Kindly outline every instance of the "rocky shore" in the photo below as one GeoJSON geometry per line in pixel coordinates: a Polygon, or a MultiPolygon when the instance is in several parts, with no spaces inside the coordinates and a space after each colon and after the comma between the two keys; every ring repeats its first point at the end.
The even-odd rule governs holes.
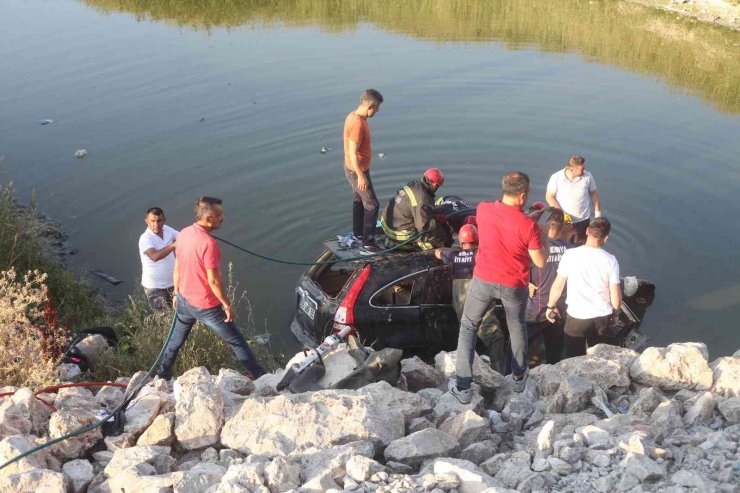
{"type": "MultiPolygon", "coordinates": [[[[631,492],[736,491],[740,480],[740,353],[710,362],[705,344],[677,343],[664,348],[650,348],[641,353],[602,344],[591,348],[588,355],[533,369],[525,391],[515,395],[510,381],[477,360],[475,366],[475,397],[469,405],[462,405],[444,389],[456,363],[454,353],[438,353],[433,367],[416,358],[401,360],[401,376],[395,387],[383,381],[355,390],[325,390],[295,394],[279,394],[275,389],[283,370],[252,381],[229,369],[213,376],[204,368],[191,368],[172,384],[159,379],[146,385],[128,407],[123,434],[104,437],[98,428],[23,458],[0,471],[0,491],[233,493],[238,492],[394,492],[413,491],[469,493],[523,491],[631,492]]],[[[39,396],[58,409],[54,412],[27,389],[0,388],[14,395],[0,398],[0,458],[2,462],[39,444],[93,422],[102,411],[116,407],[125,396],[122,388],[106,387],[102,389],[68,388],[39,396]]],[[[143,374],[119,381],[135,387],[143,374]]]]}
{"type": "Polygon", "coordinates": [[[628,0],[630,2],[656,8],[681,15],[695,18],[703,22],[714,24],[735,30],[740,32],[740,2],[733,0],[628,0]]]}

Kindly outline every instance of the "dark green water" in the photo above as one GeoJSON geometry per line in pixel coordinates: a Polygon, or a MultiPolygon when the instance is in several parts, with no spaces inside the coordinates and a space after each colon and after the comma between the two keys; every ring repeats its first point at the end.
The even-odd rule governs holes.
{"type": "MultiPolygon", "coordinates": [[[[192,203],[199,194],[217,195],[225,199],[226,219],[221,236],[276,257],[311,260],[320,252],[320,240],[350,228],[350,192],[342,173],[341,124],[365,87],[377,87],[387,100],[372,124],[375,150],[388,156],[374,162],[374,183],[383,204],[397,188],[434,164],[448,177],[443,190],[475,201],[497,197],[501,174],[512,169],[524,170],[533,178],[533,200],[543,199],[547,179],[572,154],[583,154],[597,181],[605,213],[615,224],[607,249],[618,256],[623,273],[652,279],[659,294],[642,327],[657,346],[680,340],[703,340],[714,356],[731,353],[740,346],[736,316],[740,303],[739,256],[740,234],[735,215],[740,175],[740,35],[619,2],[557,1],[383,1],[7,0],[0,2],[0,61],[0,147],[3,181],[12,179],[24,198],[35,189],[39,207],[63,222],[78,255],[71,258],[74,268],[99,268],[126,281],[116,288],[100,285],[119,299],[134,290],[140,271],[136,242],[144,227],[143,212],[153,204],[165,208],[171,226],[182,227],[192,222],[192,203]],[[82,147],[90,154],[80,161],[72,155],[82,147]],[[37,125],[43,117],[56,120],[49,126],[37,125]],[[334,150],[321,155],[322,145],[334,150]]],[[[295,282],[303,269],[266,263],[223,247],[224,259],[234,262],[237,281],[248,291],[257,324],[288,344],[295,282]]]]}

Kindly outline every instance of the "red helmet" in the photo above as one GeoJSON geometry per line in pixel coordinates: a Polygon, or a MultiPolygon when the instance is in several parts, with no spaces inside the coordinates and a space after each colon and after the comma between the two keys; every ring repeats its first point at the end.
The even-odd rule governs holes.
{"type": "Polygon", "coordinates": [[[476,243],[478,240],[478,232],[476,226],[469,224],[464,224],[460,229],[458,233],[458,239],[460,243],[476,243]]]}
{"type": "Polygon", "coordinates": [[[440,187],[444,184],[444,176],[442,172],[437,168],[433,168],[426,170],[423,176],[427,178],[431,183],[440,187]]]}

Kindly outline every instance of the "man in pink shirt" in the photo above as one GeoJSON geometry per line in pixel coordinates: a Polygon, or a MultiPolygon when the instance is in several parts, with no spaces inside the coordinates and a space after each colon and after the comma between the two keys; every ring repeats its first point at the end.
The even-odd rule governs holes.
{"type": "Polygon", "coordinates": [[[502,181],[503,198],[494,202],[482,202],[478,205],[476,217],[479,234],[479,246],[472,280],[469,287],[462,315],[457,349],[456,377],[449,382],[449,390],[461,403],[466,404],[472,401],[472,366],[477,332],[484,315],[492,305],[495,299],[500,299],[504,307],[510,336],[512,357],[511,368],[515,392],[523,392],[527,373],[527,334],[525,322],[525,312],[528,295],[530,261],[540,268],[545,265],[547,254],[537,223],[523,212],[522,207],[526,204],[530,190],[529,176],[517,171],[506,174],[502,181]]]}
{"type": "Polygon", "coordinates": [[[172,369],[179,351],[186,341],[195,322],[200,321],[225,340],[252,378],[256,379],[266,373],[234,322],[235,312],[223,288],[220,264],[220,249],[216,239],[210,233],[219,228],[224,219],[221,198],[203,197],[197,201],[194,209],[196,220],[194,224],[182,230],[178,236],[174,274],[174,304],[177,319],[172,338],[165,351],[162,363],[157,375],[166,380],[172,379],[172,369]]]}

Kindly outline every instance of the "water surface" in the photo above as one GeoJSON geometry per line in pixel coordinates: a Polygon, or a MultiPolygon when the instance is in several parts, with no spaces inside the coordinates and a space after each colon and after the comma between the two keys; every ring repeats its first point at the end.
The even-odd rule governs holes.
{"type": "MultiPolygon", "coordinates": [[[[320,240],[350,228],[351,193],[342,173],[341,124],[364,88],[377,87],[387,100],[371,123],[375,150],[388,156],[373,163],[374,181],[382,205],[401,186],[432,164],[446,172],[445,191],[476,201],[497,197],[500,176],[511,168],[528,172],[533,181],[533,200],[542,199],[548,177],[574,153],[583,154],[598,183],[605,213],[615,224],[607,249],[618,256],[623,272],[651,279],[658,285],[658,297],[643,326],[656,345],[682,340],[705,340],[713,356],[733,352],[740,344],[735,316],[740,303],[737,269],[740,232],[733,215],[740,179],[740,35],[632,5],[608,1],[360,1],[6,0],[0,4],[0,57],[7,68],[0,73],[0,153],[6,157],[2,172],[26,198],[35,189],[39,206],[63,222],[79,254],[71,259],[75,268],[99,268],[126,281],[116,288],[100,285],[120,299],[133,290],[141,270],[135,244],[144,227],[143,212],[153,204],[165,208],[170,226],[183,227],[191,222],[194,198],[205,193],[225,199],[226,220],[220,234],[232,241],[277,257],[310,261],[320,252],[320,240]],[[72,154],[84,147],[90,154],[79,161],[72,154]],[[42,118],[55,119],[53,125],[37,125],[42,118]],[[322,145],[334,150],[321,155],[322,145]]],[[[267,263],[223,247],[224,259],[234,262],[236,277],[251,299],[257,324],[288,344],[294,285],[303,269],[267,263]]]]}

